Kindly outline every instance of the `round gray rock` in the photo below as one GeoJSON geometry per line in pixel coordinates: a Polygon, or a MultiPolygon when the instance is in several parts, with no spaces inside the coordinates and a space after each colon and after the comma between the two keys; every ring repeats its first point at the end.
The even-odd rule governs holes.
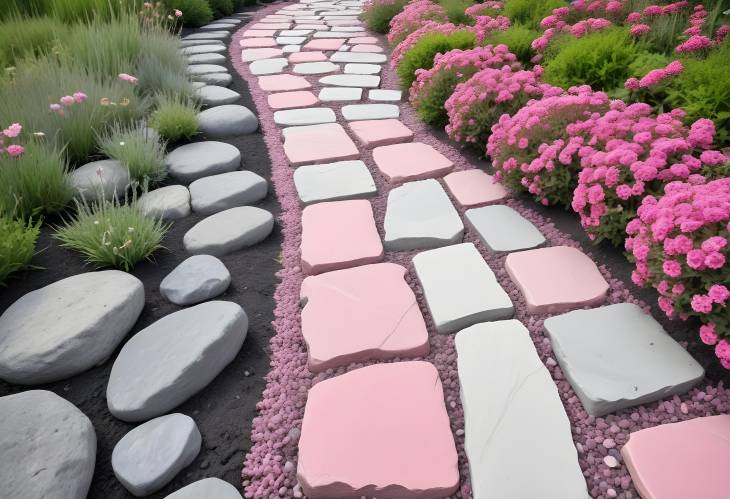
{"type": "Polygon", "coordinates": [[[164,160],[171,176],[182,182],[191,182],[199,178],[216,174],[237,170],[241,163],[241,152],[234,146],[226,143],[213,141],[207,141],[183,145],[169,153],[164,160]]]}
{"type": "Polygon", "coordinates": [[[188,57],[187,60],[188,64],[198,65],[199,64],[217,64],[224,63],[226,59],[225,55],[218,53],[214,53],[210,52],[212,53],[195,54],[188,57]]]}
{"type": "Polygon", "coordinates": [[[220,65],[214,64],[192,64],[187,67],[187,73],[192,76],[196,76],[209,74],[222,73],[226,73],[227,71],[226,67],[220,65]]]}
{"type": "Polygon", "coordinates": [[[223,44],[220,40],[213,39],[213,37],[207,37],[204,39],[197,38],[195,39],[184,39],[179,42],[180,46],[183,48],[194,46],[211,45],[219,45],[224,48],[225,48],[223,44]]]}
{"type": "Polygon", "coordinates": [[[231,35],[228,31],[224,30],[210,30],[203,33],[196,33],[188,35],[183,38],[183,41],[191,40],[210,39],[214,39],[221,40],[226,38],[231,35]]]}
{"type": "Polygon", "coordinates": [[[207,478],[193,483],[165,497],[167,499],[241,499],[241,495],[234,486],[218,478],[207,478]]]}
{"type": "Polygon", "coordinates": [[[186,43],[189,45],[184,47],[179,51],[184,55],[191,55],[205,53],[225,52],[226,48],[224,44],[217,42],[201,43],[194,41],[190,41],[186,43]]]}
{"type": "Polygon", "coordinates": [[[224,87],[212,85],[207,85],[195,91],[204,106],[217,106],[234,103],[240,99],[241,95],[234,91],[224,87]]]}
{"type": "Polygon", "coordinates": [[[116,160],[102,160],[85,164],[71,173],[71,184],[78,196],[89,202],[94,202],[102,199],[111,200],[114,196],[123,197],[130,182],[129,170],[120,162],[116,160]]]}
{"type": "Polygon", "coordinates": [[[139,197],[137,203],[144,214],[153,218],[160,218],[166,220],[173,220],[185,217],[190,214],[191,210],[190,205],[190,194],[187,187],[179,185],[170,185],[153,190],[146,193],[139,197]]]}
{"type": "Polygon", "coordinates": [[[87,496],[95,467],[96,449],[96,436],[91,421],[72,404],[52,392],[41,390],[32,390],[0,398],[0,412],[2,423],[0,434],[0,489],[4,499],[58,498],[81,499],[87,496]]]}
{"type": "Polygon", "coordinates": [[[223,105],[202,111],[198,116],[198,122],[200,131],[209,137],[214,138],[218,138],[249,134],[255,132],[258,128],[259,123],[255,114],[245,107],[240,105],[223,105]]]}
{"type": "Polygon", "coordinates": [[[170,302],[183,306],[199,303],[217,296],[226,291],[231,281],[231,275],[223,263],[216,257],[209,255],[194,255],[185,260],[163,279],[160,286],[160,293],[170,302]]]}
{"type": "Polygon", "coordinates": [[[202,437],[193,419],[185,415],[177,413],[163,416],[144,423],[127,433],[115,446],[112,455],[112,468],[117,479],[135,496],[140,497],[152,494],[170,482],[178,473],[192,462],[200,452],[202,437]]]}
{"type": "Polygon", "coordinates": [[[274,221],[272,214],[260,208],[246,206],[233,208],[214,214],[199,222],[186,233],[183,239],[184,246],[187,251],[194,254],[208,254],[219,256],[253,245],[265,239],[272,232],[274,221]]]}
{"type": "Polygon", "coordinates": [[[226,365],[235,358],[245,339],[248,326],[248,319],[244,311],[237,303],[219,301],[211,301],[182,310],[162,318],[133,336],[123,347],[112,367],[106,392],[108,408],[115,417],[125,421],[141,421],[162,415],[182,403],[210,383],[226,365]]]}
{"type": "Polygon", "coordinates": [[[0,379],[16,384],[29,385],[51,382],[67,378],[105,362],[134,325],[144,306],[145,296],[142,282],[130,274],[115,270],[79,274],[59,281],[25,295],[10,306],[0,317],[0,379]]]}
{"type": "Polygon", "coordinates": [[[196,75],[192,77],[196,82],[203,83],[207,85],[227,86],[231,84],[232,80],[232,76],[228,73],[212,73],[208,74],[196,75]]]}
{"type": "Polygon", "coordinates": [[[266,197],[268,189],[268,183],[264,178],[250,171],[236,171],[202,178],[190,184],[191,201],[194,212],[204,214],[211,214],[235,207],[252,204],[266,197]]]}

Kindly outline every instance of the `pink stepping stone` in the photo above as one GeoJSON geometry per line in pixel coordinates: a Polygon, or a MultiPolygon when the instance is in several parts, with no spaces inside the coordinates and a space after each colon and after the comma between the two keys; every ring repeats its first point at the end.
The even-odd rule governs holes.
{"type": "Polygon", "coordinates": [[[442,176],[453,169],[453,163],[430,145],[419,142],[414,142],[377,147],[373,151],[373,159],[380,170],[389,182],[400,182],[430,178],[442,176]]]}
{"type": "Polygon", "coordinates": [[[269,94],[267,99],[269,107],[273,109],[285,109],[311,106],[319,102],[318,98],[310,91],[294,91],[271,94],[269,94]]]}
{"type": "Polygon", "coordinates": [[[301,48],[304,50],[315,50],[319,51],[326,50],[330,51],[333,50],[337,50],[345,43],[345,39],[335,38],[328,39],[316,39],[310,41],[301,48]]]}
{"type": "Polygon", "coordinates": [[[512,280],[521,291],[525,298],[529,312],[535,314],[558,313],[584,306],[596,306],[605,302],[609,286],[592,260],[578,249],[565,246],[556,246],[512,253],[506,256],[505,267],[512,280]]]}
{"type": "Polygon", "coordinates": [[[429,349],[428,335],[423,317],[417,304],[415,295],[404,279],[406,272],[404,267],[390,263],[380,263],[326,273],[304,279],[301,289],[301,298],[307,302],[302,312],[302,333],[308,347],[308,363],[310,371],[315,372],[346,365],[352,362],[408,356],[412,357],[428,355],[429,349]]]}
{"type": "Polygon", "coordinates": [[[487,204],[502,200],[508,196],[508,191],[490,175],[479,169],[472,169],[468,170],[460,171],[450,173],[443,178],[449,190],[460,206],[465,207],[473,207],[487,204]]]}
{"type": "Polygon", "coordinates": [[[327,56],[323,52],[319,51],[314,51],[312,52],[300,52],[292,53],[289,57],[289,62],[292,63],[315,62],[327,61],[327,56]]]}
{"type": "Polygon", "coordinates": [[[364,36],[366,37],[358,37],[350,38],[348,42],[348,43],[353,45],[358,44],[374,44],[378,43],[378,39],[374,37],[370,37],[364,36]]]}
{"type": "Polygon", "coordinates": [[[286,91],[306,89],[311,88],[310,84],[304,77],[288,74],[278,74],[274,75],[269,75],[258,77],[258,83],[261,90],[272,92],[273,91],[286,91]]]}
{"type": "Polygon", "coordinates": [[[359,158],[359,151],[342,126],[336,123],[291,127],[286,128],[282,131],[284,138],[284,151],[291,164],[295,166],[311,163],[326,163],[334,161],[359,158]]]}
{"type": "Polygon", "coordinates": [[[378,53],[383,52],[383,48],[379,46],[370,44],[359,44],[353,46],[350,50],[350,52],[357,52],[378,53]]]}
{"type": "Polygon", "coordinates": [[[352,130],[355,135],[362,144],[367,147],[372,147],[392,144],[411,140],[413,137],[413,132],[401,122],[396,119],[384,119],[382,120],[372,120],[354,121],[349,123],[352,130]]]}
{"type": "Polygon", "coordinates": [[[445,405],[442,385],[436,368],[427,362],[412,361],[369,366],[320,382],[309,390],[299,443],[297,476],[308,498],[376,496],[380,499],[435,499],[451,495],[456,491],[459,481],[456,450],[445,405]]]}
{"type": "Polygon", "coordinates": [[[302,228],[301,257],[303,271],[307,274],[314,274],[382,261],[383,257],[383,246],[376,228],[371,205],[368,200],[347,200],[314,204],[304,208],[302,214],[302,228]]]}
{"type": "Polygon", "coordinates": [[[691,498],[714,499],[725,499],[729,497],[730,485],[730,474],[727,470],[727,466],[730,461],[730,415],[722,415],[696,418],[691,420],[644,429],[630,434],[629,440],[623,447],[621,451],[634,483],[641,496],[646,499],[687,499],[691,498]]]}
{"type": "Polygon", "coordinates": [[[276,22],[268,22],[261,20],[264,22],[260,22],[251,26],[250,25],[250,29],[262,29],[264,30],[271,29],[275,30],[288,29],[290,28],[291,24],[287,22],[282,23],[276,22]]]}
{"type": "Polygon", "coordinates": [[[283,54],[283,50],[276,48],[246,48],[242,50],[241,57],[243,62],[250,62],[258,60],[272,58],[280,56],[283,54]]]}
{"type": "Polygon", "coordinates": [[[273,37],[277,30],[255,30],[251,29],[244,31],[242,37],[273,37]]]}
{"type": "Polygon", "coordinates": [[[246,48],[269,47],[274,47],[278,46],[276,40],[272,38],[260,38],[254,37],[252,38],[245,38],[240,41],[240,46],[246,48]]]}

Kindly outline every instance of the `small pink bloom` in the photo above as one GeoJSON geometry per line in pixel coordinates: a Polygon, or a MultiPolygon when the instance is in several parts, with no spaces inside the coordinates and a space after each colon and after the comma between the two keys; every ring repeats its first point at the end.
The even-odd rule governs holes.
{"type": "Polygon", "coordinates": [[[76,92],[73,94],[73,98],[76,103],[82,103],[86,101],[88,97],[85,93],[81,92],[76,92]]]}
{"type": "Polygon", "coordinates": [[[694,311],[698,313],[704,313],[706,314],[712,312],[713,303],[709,296],[696,294],[691,298],[691,306],[694,311]]]}
{"type": "Polygon", "coordinates": [[[6,129],[2,132],[6,137],[10,138],[14,138],[18,136],[22,131],[22,127],[19,123],[14,123],[11,125],[6,129]]]}
{"type": "Polygon", "coordinates": [[[75,102],[75,100],[73,96],[68,95],[66,96],[61,97],[60,102],[64,107],[68,107],[72,106],[75,102]]]}
{"type": "Polygon", "coordinates": [[[54,104],[50,104],[49,107],[52,112],[58,112],[62,111],[62,107],[61,105],[57,103],[52,103],[54,104]]]}
{"type": "Polygon", "coordinates": [[[679,277],[681,274],[681,265],[677,262],[673,260],[666,260],[662,266],[664,273],[670,277],[679,277]]]}
{"type": "Polygon", "coordinates": [[[715,353],[717,357],[721,359],[730,360],[730,342],[725,339],[721,339],[717,344],[715,348],[715,353]]]}
{"type": "Polygon", "coordinates": [[[8,154],[12,157],[17,157],[23,154],[25,151],[24,147],[20,145],[9,145],[6,150],[8,154]]]}
{"type": "Polygon", "coordinates": [[[718,342],[718,337],[716,333],[715,326],[712,322],[711,324],[703,324],[700,328],[700,337],[703,343],[707,345],[714,345],[718,342]]]}
{"type": "Polygon", "coordinates": [[[174,13],[175,17],[177,17],[178,18],[183,16],[183,12],[181,10],[177,9],[175,9],[174,13]]]}
{"type": "Polygon", "coordinates": [[[725,257],[721,253],[717,252],[712,252],[707,255],[704,262],[707,267],[711,269],[718,269],[722,268],[725,263],[725,257]]]}

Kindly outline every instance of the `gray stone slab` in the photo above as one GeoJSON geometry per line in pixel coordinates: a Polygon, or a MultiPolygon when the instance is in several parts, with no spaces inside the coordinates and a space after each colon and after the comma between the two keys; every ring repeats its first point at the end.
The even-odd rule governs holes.
{"type": "Polygon", "coordinates": [[[307,37],[302,36],[298,37],[288,37],[280,36],[276,38],[277,44],[282,45],[299,45],[303,43],[307,40],[307,37]]]}
{"type": "Polygon", "coordinates": [[[182,49],[197,46],[213,46],[218,47],[222,50],[214,50],[214,51],[206,49],[204,52],[221,52],[225,51],[225,45],[221,41],[212,39],[194,39],[192,40],[182,40],[178,43],[182,49]]]}
{"type": "Polygon", "coordinates": [[[252,62],[249,66],[251,73],[255,75],[264,75],[281,73],[289,64],[287,58],[274,58],[270,59],[263,59],[252,62]]]}
{"type": "Polygon", "coordinates": [[[231,35],[228,31],[224,30],[209,30],[203,33],[196,33],[188,35],[183,38],[183,41],[192,40],[208,39],[211,40],[222,40],[227,38],[231,35]]]}
{"type": "Polygon", "coordinates": [[[441,333],[454,332],[479,322],[507,319],[512,317],[514,310],[513,304],[509,297],[499,284],[493,272],[471,242],[421,252],[413,258],[414,267],[437,331],[441,333]]]}
{"type": "Polygon", "coordinates": [[[182,262],[165,277],[160,285],[160,294],[171,302],[183,306],[195,304],[211,299],[225,292],[231,281],[231,275],[223,263],[216,257],[209,255],[193,255],[182,262]]]}
{"type": "Polygon", "coordinates": [[[208,74],[225,73],[227,72],[227,68],[223,66],[215,64],[192,64],[187,67],[187,73],[192,76],[196,76],[208,74]]]}
{"type": "Polygon", "coordinates": [[[204,31],[217,31],[215,30],[222,31],[229,30],[235,28],[236,24],[216,22],[211,24],[199,27],[198,29],[204,31]]]}
{"type": "Polygon", "coordinates": [[[397,118],[400,116],[400,110],[398,106],[393,104],[356,104],[343,106],[341,111],[344,118],[349,121],[358,120],[371,120],[397,118]]]}
{"type": "Polygon", "coordinates": [[[323,102],[336,101],[357,101],[361,100],[363,89],[354,87],[324,87],[319,91],[318,99],[323,102]]]}
{"type": "Polygon", "coordinates": [[[103,199],[110,200],[114,198],[123,198],[130,183],[129,170],[120,161],[108,159],[88,163],[72,171],[70,178],[71,185],[75,192],[77,197],[82,198],[91,203],[103,199]]]}
{"type": "Polygon", "coordinates": [[[297,74],[312,75],[333,73],[340,71],[340,66],[328,61],[324,61],[320,62],[307,62],[295,64],[292,71],[297,74]]]}
{"type": "Polygon", "coordinates": [[[278,36],[283,37],[305,37],[314,31],[311,29],[296,29],[292,30],[283,30],[278,33],[278,36]]]}
{"type": "Polygon", "coordinates": [[[306,125],[310,125],[326,123],[332,123],[336,121],[336,117],[334,111],[330,108],[315,107],[313,108],[301,108],[276,111],[274,114],[274,120],[276,124],[284,126],[306,125]]]}
{"type": "Polygon", "coordinates": [[[352,36],[352,34],[347,32],[337,31],[318,31],[313,34],[313,38],[317,39],[318,38],[341,38],[346,39],[352,36]]]}
{"type": "Polygon", "coordinates": [[[294,181],[301,202],[305,205],[316,202],[325,201],[332,201],[368,197],[377,194],[376,185],[366,165],[361,160],[353,160],[317,165],[307,165],[297,168],[294,173],[294,181]]]}
{"type": "Polygon", "coordinates": [[[361,26],[340,26],[336,28],[339,30],[337,31],[350,33],[355,32],[360,32],[365,31],[365,27],[361,26]]]}
{"type": "Polygon", "coordinates": [[[213,43],[209,44],[199,44],[188,46],[181,48],[180,52],[184,55],[195,55],[193,54],[224,52],[226,51],[226,47],[221,43],[213,43]]]}
{"type": "Polygon", "coordinates": [[[192,77],[192,79],[198,82],[202,82],[204,85],[211,85],[228,87],[232,82],[232,76],[228,73],[210,73],[212,74],[197,75],[192,77]]]}
{"type": "Polygon", "coordinates": [[[685,393],[700,382],[704,376],[704,370],[685,349],[667,334],[659,323],[634,304],[623,303],[586,310],[577,310],[545,319],[544,327],[551,340],[556,357],[565,375],[588,413],[595,416],[600,416],[630,407],[685,393]]]}
{"type": "Polygon", "coordinates": [[[185,250],[193,254],[208,254],[219,256],[253,245],[265,239],[272,231],[274,224],[273,216],[268,211],[254,207],[247,206],[232,208],[212,215],[199,222],[186,233],[183,239],[185,250]]]}
{"type": "Polygon", "coordinates": [[[381,64],[386,62],[387,58],[386,54],[377,53],[341,52],[334,52],[330,58],[330,61],[334,62],[357,63],[381,64]]]}
{"type": "Polygon", "coordinates": [[[545,238],[535,226],[512,208],[504,205],[493,205],[467,210],[465,214],[468,223],[476,232],[490,250],[496,252],[508,252],[534,248],[545,244],[545,238]]]}
{"type": "Polygon", "coordinates": [[[402,97],[402,92],[399,90],[373,89],[368,92],[368,99],[375,101],[401,101],[402,97]]]}
{"type": "Polygon", "coordinates": [[[197,180],[190,184],[191,205],[194,212],[208,215],[231,208],[255,203],[266,197],[268,189],[268,182],[263,178],[252,171],[235,171],[206,177],[197,180]]]}
{"type": "Polygon", "coordinates": [[[281,56],[282,52],[280,49],[270,48],[253,48],[243,49],[241,53],[241,57],[243,62],[250,62],[263,59],[273,58],[281,56]]]}
{"type": "Polygon", "coordinates": [[[191,55],[187,57],[187,63],[192,65],[203,64],[218,64],[225,63],[226,57],[223,53],[207,52],[209,53],[195,54],[191,55]]]}
{"type": "Polygon", "coordinates": [[[329,85],[349,87],[368,88],[374,88],[379,86],[381,77],[372,75],[337,74],[338,75],[331,75],[320,78],[319,82],[324,85],[329,85]]]}
{"type": "Polygon", "coordinates": [[[282,51],[285,53],[296,53],[301,51],[301,45],[286,45],[282,47],[282,51]]]}
{"type": "Polygon", "coordinates": [[[203,106],[211,107],[234,103],[240,100],[241,96],[239,93],[224,87],[212,85],[206,85],[195,92],[200,101],[203,106]]]}
{"type": "Polygon", "coordinates": [[[219,138],[230,137],[240,135],[246,135],[255,132],[258,128],[259,123],[256,115],[244,106],[238,105],[223,105],[205,110],[198,114],[198,123],[200,132],[210,138],[219,138]]]}
{"type": "Polygon", "coordinates": [[[240,494],[234,486],[218,478],[207,478],[192,483],[165,497],[167,499],[242,499],[240,494]]]}
{"type": "Polygon", "coordinates": [[[220,173],[237,170],[241,164],[241,153],[236,147],[226,143],[213,141],[205,141],[180,146],[168,154],[165,159],[165,163],[171,176],[180,181],[189,183],[199,178],[220,173]]]}
{"type": "Polygon", "coordinates": [[[465,448],[469,464],[474,499],[500,498],[505,499],[545,498],[550,499],[589,499],[586,483],[578,462],[578,455],[572,438],[571,427],[554,381],[538,356],[527,329],[517,319],[472,325],[456,334],[455,343],[458,359],[458,370],[465,425],[465,448]],[[518,475],[530,476],[530,479],[519,479],[518,475]]]}
{"type": "Polygon", "coordinates": [[[375,74],[379,74],[383,68],[379,65],[375,64],[367,64],[349,63],[344,66],[344,74],[362,74],[366,75],[375,74]]]}
{"type": "Polygon", "coordinates": [[[183,218],[189,215],[191,211],[190,204],[190,194],[186,186],[178,185],[169,185],[149,191],[145,193],[137,199],[137,203],[143,213],[147,216],[154,218],[160,218],[164,220],[174,220],[183,218]]]}

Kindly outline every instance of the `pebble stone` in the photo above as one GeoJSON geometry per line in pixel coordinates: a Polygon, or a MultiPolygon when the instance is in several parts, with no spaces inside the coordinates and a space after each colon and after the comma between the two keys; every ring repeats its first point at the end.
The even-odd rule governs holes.
{"type": "Polygon", "coordinates": [[[198,123],[200,132],[211,138],[219,138],[242,135],[246,135],[254,132],[258,129],[259,123],[256,115],[244,106],[238,105],[223,105],[205,110],[198,114],[198,123]]]}
{"type": "Polygon", "coordinates": [[[252,171],[235,171],[206,177],[194,181],[189,187],[193,212],[209,215],[231,208],[255,203],[266,197],[268,189],[268,182],[263,178],[252,171]]]}
{"type": "Polygon", "coordinates": [[[193,255],[182,262],[161,281],[160,288],[161,295],[174,304],[185,306],[196,304],[218,296],[226,291],[231,281],[230,273],[224,264],[216,257],[209,255],[193,255]]]}
{"type": "Polygon", "coordinates": [[[240,494],[234,486],[218,478],[207,478],[192,483],[165,497],[167,499],[242,499],[240,494]]]}
{"type": "Polygon", "coordinates": [[[248,48],[242,50],[241,57],[243,62],[250,62],[258,60],[278,57],[282,55],[283,51],[277,48],[248,48]]]}
{"type": "Polygon", "coordinates": [[[187,73],[193,77],[207,74],[226,73],[227,71],[227,67],[215,64],[193,64],[188,66],[187,73]]]}
{"type": "Polygon", "coordinates": [[[223,86],[225,87],[229,86],[232,82],[232,76],[228,73],[211,73],[209,74],[205,74],[193,76],[193,80],[209,85],[223,86]]]}
{"type": "Polygon", "coordinates": [[[114,198],[123,198],[130,183],[129,170],[120,161],[108,159],[88,163],[74,170],[71,174],[70,182],[78,197],[83,199],[90,203],[103,199],[110,200],[114,198]]]}
{"type": "Polygon", "coordinates": [[[152,190],[145,193],[137,199],[137,204],[145,215],[154,218],[159,218],[165,220],[174,220],[183,218],[189,215],[191,211],[190,204],[190,193],[187,187],[180,185],[169,185],[152,190]]]}
{"type": "Polygon", "coordinates": [[[165,163],[172,177],[182,182],[191,182],[199,178],[215,174],[236,170],[241,166],[241,153],[236,147],[226,143],[213,141],[203,141],[184,145],[177,148],[168,154],[165,159],[165,163]]]}
{"type": "Polygon", "coordinates": [[[201,40],[199,39],[207,40],[205,39],[212,40],[217,39],[222,40],[228,38],[231,34],[227,31],[219,30],[218,31],[214,30],[212,31],[208,31],[204,33],[195,33],[188,35],[183,38],[183,41],[192,40],[201,40]]]}
{"type": "Polygon", "coordinates": [[[197,223],[184,235],[183,242],[186,251],[193,254],[208,254],[219,256],[251,246],[265,239],[273,231],[274,221],[272,214],[265,210],[255,207],[246,206],[228,209],[210,216],[197,223]]]}
{"type": "Polygon", "coordinates": [[[217,64],[226,62],[226,57],[224,54],[209,52],[210,53],[195,54],[188,57],[187,60],[188,64],[217,64]]]}
{"type": "Polygon", "coordinates": [[[241,96],[239,93],[224,87],[212,85],[207,85],[195,91],[203,106],[209,106],[211,107],[234,103],[240,100],[241,96]]]}
{"type": "Polygon", "coordinates": [[[186,52],[183,51],[185,48],[199,46],[207,46],[207,48],[199,53],[216,52],[221,52],[225,51],[225,46],[222,41],[214,39],[185,39],[180,41],[181,53],[186,56],[186,52]],[[209,47],[218,47],[220,50],[210,50],[209,47]]]}

